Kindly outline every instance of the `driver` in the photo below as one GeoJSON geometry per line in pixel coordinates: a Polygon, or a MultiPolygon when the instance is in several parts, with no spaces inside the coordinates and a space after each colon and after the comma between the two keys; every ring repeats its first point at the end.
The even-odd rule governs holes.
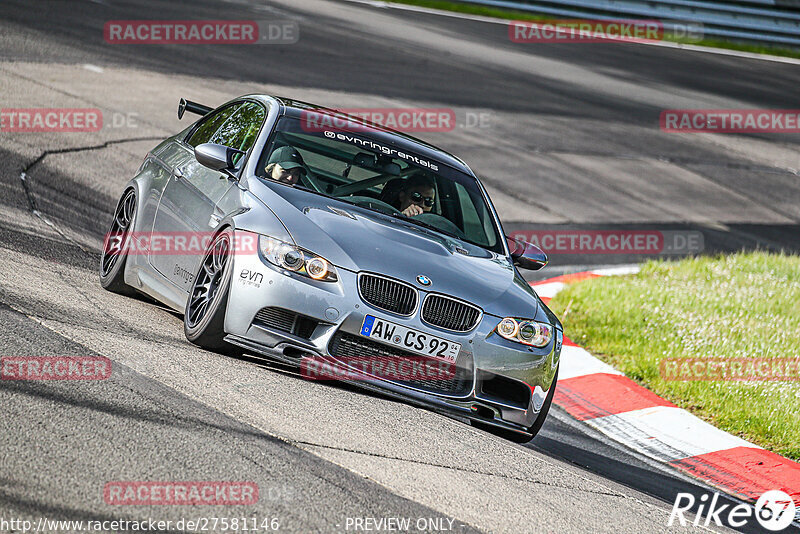
{"type": "Polygon", "coordinates": [[[405,215],[410,217],[425,213],[431,212],[435,202],[435,184],[432,178],[427,176],[418,174],[411,177],[403,182],[397,194],[394,206],[405,215]]]}
{"type": "Polygon", "coordinates": [[[284,146],[272,152],[265,168],[268,178],[290,185],[296,185],[307,172],[303,158],[295,148],[291,146],[284,146]]]}

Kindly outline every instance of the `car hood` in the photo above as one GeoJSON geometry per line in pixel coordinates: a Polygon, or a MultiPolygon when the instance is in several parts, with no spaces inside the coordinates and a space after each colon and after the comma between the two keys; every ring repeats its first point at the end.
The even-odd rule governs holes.
{"type": "Polygon", "coordinates": [[[338,268],[357,272],[366,271],[378,273],[410,283],[421,290],[448,294],[476,304],[489,314],[501,317],[510,315],[541,320],[549,318],[534,291],[518,273],[508,258],[399,219],[389,217],[331,198],[278,184],[259,182],[250,186],[250,191],[281,219],[297,245],[326,258],[338,268]],[[433,282],[425,288],[416,281],[418,275],[424,275],[433,282]]]}

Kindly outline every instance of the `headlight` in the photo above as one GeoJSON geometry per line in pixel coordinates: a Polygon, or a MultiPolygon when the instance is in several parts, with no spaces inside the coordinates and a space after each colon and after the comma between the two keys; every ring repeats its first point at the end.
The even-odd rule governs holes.
{"type": "Polygon", "coordinates": [[[334,281],[338,280],[335,268],[325,259],[299,247],[264,235],[259,235],[259,249],[261,256],[275,266],[321,281],[334,281]]]}
{"type": "Polygon", "coordinates": [[[536,347],[543,347],[549,344],[553,336],[553,328],[550,324],[529,320],[506,317],[498,325],[496,330],[499,335],[509,340],[536,347]]]}
{"type": "Polygon", "coordinates": [[[330,268],[330,264],[324,259],[320,257],[315,257],[308,261],[305,266],[307,274],[314,279],[325,279],[329,272],[330,268]]]}
{"type": "Polygon", "coordinates": [[[513,339],[517,334],[519,330],[519,326],[516,320],[512,318],[504,318],[500,323],[497,328],[498,333],[503,337],[509,339],[513,339]]]}
{"type": "Polygon", "coordinates": [[[298,271],[304,267],[305,261],[303,252],[299,249],[289,244],[284,243],[279,245],[275,248],[274,255],[278,265],[290,271],[298,271]]]}

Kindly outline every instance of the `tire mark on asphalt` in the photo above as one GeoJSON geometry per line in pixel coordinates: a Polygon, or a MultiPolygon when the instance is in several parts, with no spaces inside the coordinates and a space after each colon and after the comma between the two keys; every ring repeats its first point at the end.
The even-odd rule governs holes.
{"type": "Polygon", "coordinates": [[[60,229],[56,224],[51,221],[39,210],[34,196],[28,184],[27,177],[28,179],[27,173],[23,170],[19,176],[31,213],[54,230],[65,239],[80,249],[84,254],[90,254],[82,245],[71,238],[60,229]]]}
{"type": "MultiPolygon", "coordinates": [[[[28,182],[28,176],[32,169],[38,165],[50,155],[81,152],[86,151],[101,150],[119,144],[143,141],[157,141],[163,137],[151,136],[141,136],[121,139],[110,140],[100,144],[87,146],[45,150],[36,158],[25,165],[20,174],[19,178],[28,203],[29,209],[33,215],[55,231],[67,241],[75,246],[84,254],[92,259],[96,257],[96,252],[92,252],[71,237],[54,222],[38,209],[36,198],[28,182]]],[[[70,285],[96,309],[101,310],[100,306],[91,300],[85,292],[65,279],[66,283],[70,285]]]]}
{"type": "Polygon", "coordinates": [[[59,149],[46,150],[33,160],[24,166],[19,177],[23,189],[31,212],[38,218],[61,235],[62,237],[76,246],[84,253],[88,255],[93,255],[85,247],[71,238],[57,225],[46,217],[38,208],[35,197],[28,183],[28,173],[48,156],[58,154],[70,153],[103,149],[113,145],[132,142],[160,140],[162,137],[150,136],[137,137],[107,141],[101,144],[83,147],[75,147],[59,149]]]}
{"type": "Polygon", "coordinates": [[[47,156],[57,154],[77,152],[102,149],[117,144],[142,141],[157,141],[165,139],[161,136],[142,136],[138,137],[126,138],[110,140],[100,144],[81,147],[70,147],[66,148],[45,150],[35,159],[23,168],[23,172],[27,172],[44,160],[47,156]]]}

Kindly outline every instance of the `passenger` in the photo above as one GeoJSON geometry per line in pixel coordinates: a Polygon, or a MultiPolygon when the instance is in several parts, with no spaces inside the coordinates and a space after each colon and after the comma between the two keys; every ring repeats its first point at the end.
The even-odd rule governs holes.
{"type": "Polygon", "coordinates": [[[400,186],[393,206],[407,216],[410,217],[425,213],[431,212],[435,202],[435,183],[433,179],[428,176],[419,174],[411,177],[404,181],[400,186]]]}
{"type": "Polygon", "coordinates": [[[291,185],[296,185],[307,172],[303,158],[295,148],[290,146],[284,146],[272,152],[265,168],[268,178],[291,185]]]}

